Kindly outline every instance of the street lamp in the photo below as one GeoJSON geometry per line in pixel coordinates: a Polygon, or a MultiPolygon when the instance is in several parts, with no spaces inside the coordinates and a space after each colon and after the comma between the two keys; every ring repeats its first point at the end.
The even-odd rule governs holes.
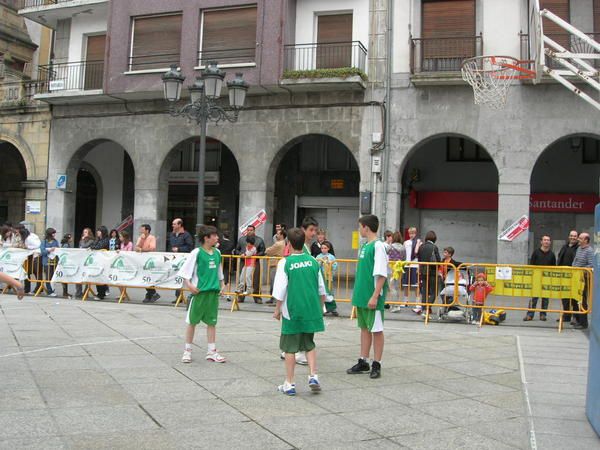
{"type": "Polygon", "coordinates": [[[238,120],[239,111],[243,108],[247,91],[249,87],[248,83],[244,81],[242,73],[236,73],[236,78],[227,83],[229,94],[229,107],[223,107],[217,104],[226,73],[217,67],[217,61],[209,61],[206,68],[202,70],[201,74],[192,85],[187,88],[190,93],[190,103],[177,107],[176,103],[180,100],[182,87],[185,78],[176,65],[171,65],[170,70],[162,76],[164,91],[164,97],[169,103],[169,113],[173,116],[181,116],[191,120],[195,120],[200,126],[200,144],[198,184],[197,226],[204,224],[204,184],[206,149],[206,138],[207,124],[209,120],[217,124],[222,121],[227,121],[233,123],[238,120]]]}

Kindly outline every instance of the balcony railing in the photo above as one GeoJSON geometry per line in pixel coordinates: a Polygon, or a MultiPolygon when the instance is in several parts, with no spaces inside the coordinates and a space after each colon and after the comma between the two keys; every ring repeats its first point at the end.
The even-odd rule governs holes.
{"type": "Polygon", "coordinates": [[[354,41],[350,42],[324,43],[318,43],[287,45],[284,48],[284,70],[289,71],[302,71],[322,69],[353,68],[357,68],[364,72],[366,67],[367,51],[363,44],[359,41],[354,41]]]}
{"type": "Polygon", "coordinates": [[[98,90],[103,88],[104,61],[82,61],[39,66],[38,72],[38,93],[51,93],[59,91],[76,90],[82,91],[89,90],[98,90]]]}
{"type": "Polygon", "coordinates": [[[71,2],[74,0],[18,0],[17,3],[18,9],[23,9],[44,6],[53,5],[63,3],[71,2]]]}
{"type": "Polygon", "coordinates": [[[200,50],[198,54],[198,66],[205,66],[210,61],[217,61],[221,65],[251,65],[255,64],[256,58],[256,47],[249,47],[251,48],[231,49],[207,50],[200,50]]]}
{"type": "Polygon", "coordinates": [[[481,56],[483,48],[483,40],[481,35],[477,36],[467,37],[425,38],[411,39],[411,73],[415,74],[433,72],[460,72],[461,66],[464,59],[476,56],[481,56]]]}
{"type": "MultiPolygon", "coordinates": [[[[578,37],[567,33],[562,33],[560,34],[547,34],[548,37],[568,50],[578,53],[598,53],[597,50],[578,37]]],[[[520,52],[520,56],[521,60],[531,60],[531,52],[528,34],[520,33],[520,41],[521,45],[520,52]]],[[[565,69],[562,65],[552,58],[546,58],[546,65],[552,69],[565,69]]],[[[600,68],[600,60],[596,59],[597,60],[586,60],[587,63],[596,68],[600,68]]],[[[600,40],[600,33],[584,33],[596,41],[600,40]]]]}
{"type": "Polygon", "coordinates": [[[129,71],[138,71],[164,69],[166,71],[173,64],[180,64],[180,53],[166,53],[164,54],[157,54],[135,55],[129,57],[129,71]]]}

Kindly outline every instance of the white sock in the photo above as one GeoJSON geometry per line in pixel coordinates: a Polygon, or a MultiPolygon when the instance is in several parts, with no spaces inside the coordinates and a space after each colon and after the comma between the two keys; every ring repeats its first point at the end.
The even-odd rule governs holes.
{"type": "Polygon", "coordinates": [[[367,362],[368,362],[369,359],[368,356],[366,357],[361,356],[360,359],[361,360],[367,362]]]}
{"type": "Polygon", "coordinates": [[[208,352],[210,353],[214,353],[216,350],[216,344],[214,343],[209,343],[208,346],[208,352]]]}
{"type": "Polygon", "coordinates": [[[185,351],[190,351],[191,353],[192,349],[192,344],[190,343],[185,343],[185,351]]]}

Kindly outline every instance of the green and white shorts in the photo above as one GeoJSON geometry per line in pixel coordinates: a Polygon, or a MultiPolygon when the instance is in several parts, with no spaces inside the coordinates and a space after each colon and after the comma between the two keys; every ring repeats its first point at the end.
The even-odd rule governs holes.
{"type": "Polygon", "coordinates": [[[370,309],[368,308],[357,307],[357,321],[359,328],[366,329],[370,332],[382,332],[383,328],[384,316],[383,311],[370,309]]]}
{"type": "Polygon", "coordinates": [[[186,323],[192,325],[196,325],[202,322],[210,326],[215,326],[217,323],[219,299],[219,291],[208,291],[206,292],[201,292],[192,296],[186,318],[186,323]]]}
{"type": "Polygon", "coordinates": [[[313,350],[316,346],[314,342],[314,333],[297,333],[299,334],[280,335],[280,348],[283,352],[288,353],[296,353],[300,351],[305,351],[307,352],[313,350]]]}

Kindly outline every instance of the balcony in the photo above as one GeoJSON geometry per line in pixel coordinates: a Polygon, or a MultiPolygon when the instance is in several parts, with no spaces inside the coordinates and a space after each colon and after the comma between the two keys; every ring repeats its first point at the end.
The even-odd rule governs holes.
{"type": "MultiPolygon", "coordinates": [[[[576,36],[566,33],[559,34],[547,34],[548,37],[568,50],[579,53],[597,53],[596,49],[576,36]]],[[[528,34],[520,33],[520,59],[523,60],[531,61],[531,52],[528,34]]],[[[564,70],[565,68],[555,60],[547,57],[546,64],[549,68],[564,70]]],[[[597,69],[600,69],[600,60],[587,60],[586,62],[597,69]]],[[[586,35],[597,41],[600,41],[600,33],[593,33],[587,32],[586,35]]],[[[556,81],[547,75],[543,75],[542,82],[548,82],[553,83],[556,81]]],[[[579,80],[579,77],[573,76],[573,80],[579,80]]],[[[534,70],[533,63],[530,69],[534,70]]],[[[529,79],[522,82],[531,82],[529,79]]]]}
{"type": "Polygon", "coordinates": [[[357,41],[350,42],[324,43],[297,44],[284,46],[284,71],[280,84],[294,90],[301,91],[308,91],[338,89],[360,90],[365,89],[365,83],[367,79],[366,72],[367,50],[361,42],[357,41]]]}
{"type": "Polygon", "coordinates": [[[56,29],[58,20],[73,18],[82,15],[93,14],[100,12],[106,15],[108,10],[108,0],[17,0],[17,5],[19,14],[29,19],[51,28],[56,29]]]}
{"type": "Polygon", "coordinates": [[[198,53],[198,65],[196,69],[204,68],[209,61],[217,61],[220,68],[251,67],[256,67],[256,47],[252,47],[250,48],[230,49],[208,50],[200,50],[198,53]]]}
{"type": "Polygon", "coordinates": [[[464,59],[482,55],[483,47],[482,35],[470,37],[424,38],[411,38],[411,80],[416,86],[423,85],[464,85],[461,74],[461,66],[464,59]]]}
{"type": "Polygon", "coordinates": [[[82,61],[78,62],[62,63],[40,66],[38,70],[38,74],[36,99],[47,101],[50,103],[56,103],[55,99],[71,100],[78,97],[88,97],[91,95],[100,95],[103,93],[104,61],[82,61]]]}

